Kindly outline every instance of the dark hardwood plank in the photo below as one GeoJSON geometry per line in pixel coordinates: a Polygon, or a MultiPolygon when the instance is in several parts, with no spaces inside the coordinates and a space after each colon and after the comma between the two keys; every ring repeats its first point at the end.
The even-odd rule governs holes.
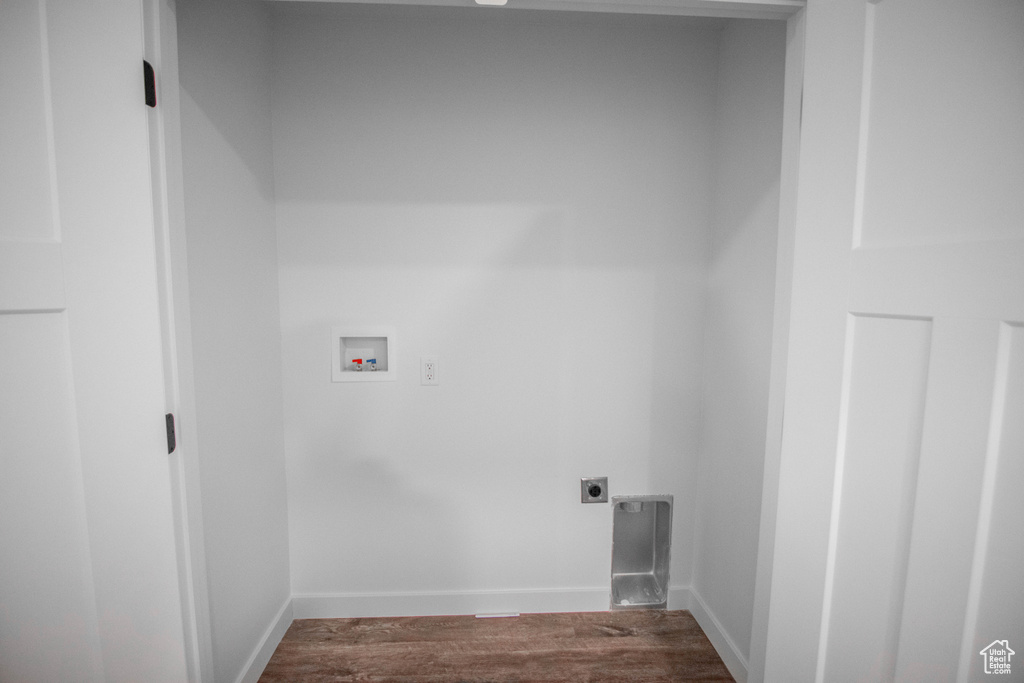
{"type": "Polygon", "coordinates": [[[292,681],[324,682],[389,681],[416,683],[492,683],[572,681],[576,682],[645,683],[734,681],[689,611],[631,611],[560,614],[529,614],[508,618],[481,619],[465,616],[294,620],[263,673],[261,683],[292,681]]]}

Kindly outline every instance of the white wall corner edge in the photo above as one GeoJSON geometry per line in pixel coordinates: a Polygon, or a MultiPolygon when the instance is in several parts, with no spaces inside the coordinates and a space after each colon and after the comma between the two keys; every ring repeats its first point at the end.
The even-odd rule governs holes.
{"type": "Polygon", "coordinates": [[[295,619],[459,615],[508,613],[543,613],[605,611],[610,607],[610,589],[597,588],[472,591],[319,594],[294,595],[292,601],[295,619]]]}
{"type": "Polygon", "coordinates": [[[277,614],[268,627],[260,641],[236,680],[236,683],[257,683],[272,656],[295,617],[293,606],[293,599],[290,597],[285,600],[277,614]]]}
{"type": "Polygon", "coordinates": [[[748,679],[748,663],[733,640],[725,630],[696,590],[692,588],[688,589],[691,599],[689,610],[714,647],[737,683],[746,683],[748,679]]]}

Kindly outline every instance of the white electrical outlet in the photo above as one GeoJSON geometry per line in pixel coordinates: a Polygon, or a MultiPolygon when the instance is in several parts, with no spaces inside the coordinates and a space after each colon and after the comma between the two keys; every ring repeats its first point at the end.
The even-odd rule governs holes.
{"type": "Polygon", "coordinates": [[[428,385],[435,386],[439,384],[438,361],[437,356],[421,356],[421,385],[428,385]]]}

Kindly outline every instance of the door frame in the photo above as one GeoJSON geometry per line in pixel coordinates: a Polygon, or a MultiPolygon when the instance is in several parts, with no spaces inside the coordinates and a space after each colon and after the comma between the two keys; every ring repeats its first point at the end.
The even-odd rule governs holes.
{"type": "Polygon", "coordinates": [[[212,637],[201,493],[190,313],[179,97],[177,20],[174,0],[143,0],[144,31],[146,59],[153,65],[156,76],[157,106],[149,112],[150,160],[152,176],[156,253],[166,388],[166,411],[175,416],[176,449],[168,455],[186,660],[190,683],[214,680],[212,637]]]}
{"type": "Polygon", "coordinates": [[[798,188],[800,184],[801,124],[804,82],[806,9],[802,9],[788,18],[783,101],[783,121],[776,258],[775,304],[761,503],[761,509],[750,651],[748,661],[747,682],[756,683],[764,680],[769,630],[783,439],[789,347],[790,319],[796,233],[798,188]]]}
{"type": "MultiPolygon", "coordinates": [[[[176,415],[177,449],[170,457],[179,576],[189,681],[213,681],[213,658],[200,485],[189,301],[178,75],[178,49],[175,0],[143,0],[147,58],[156,69],[158,106],[151,114],[151,151],[165,355],[168,411],[176,415]]],[[[806,53],[806,6],[798,0],[683,0],[675,6],[651,5],[625,0],[609,3],[578,0],[570,7],[547,0],[530,0],[529,7],[539,9],[685,14],[711,17],[786,20],[787,30],[783,108],[783,131],[772,355],[754,607],[748,682],[764,681],[768,644],[778,644],[778,630],[770,618],[780,605],[772,603],[780,490],[793,475],[784,471],[783,419],[787,398],[790,320],[797,228],[802,216],[797,200],[809,179],[800,168],[809,168],[800,148],[806,53]]],[[[447,4],[445,0],[419,0],[419,4],[447,4]]],[[[369,0],[373,2],[404,4],[404,0],[369,0]]]]}
{"type": "Polygon", "coordinates": [[[866,25],[868,6],[882,0],[845,0],[831,3],[812,3],[789,19],[783,162],[780,204],[778,276],[787,280],[782,298],[776,297],[776,333],[773,360],[749,681],[821,680],[822,623],[825,618],[827,565],[833,534],[835,476],[839,444],[844,440],[842,392],[836,390],[848,370],[848,313],[836,307],[834,301],[845,300],[851,265],[851,237],[857,205],[866,25]]]}

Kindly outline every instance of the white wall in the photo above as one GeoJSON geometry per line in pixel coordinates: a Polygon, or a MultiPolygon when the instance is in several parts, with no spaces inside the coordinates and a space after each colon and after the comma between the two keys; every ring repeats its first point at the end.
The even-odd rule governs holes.
{"type": "Polygon", "coordinates": [[[202,502],[215,680],[237,680],[290,595],[282,417],[281,358],[270,124],[270,21],[259,2],[178,2],[183,163],[188,249],[188,271],[202,502]]]}
{"type": "Polygon", "coordinates": [[[714,218],[709,265],[699,489],[693,588],[745,664],[749,658],[767,421],[773,321],[782,123],[782,102],[786,28],[784,22],[733,21],[721,34],[716,111],[714,218]]]}
{"type": "MultiPolygon", "coordinates": [[[[292,586],[298,596],[552,590],[550,609],[561,591],[593,589],[587,609],[607,608],[611,507],[579,503],[579,477],[608,475],[612,494],[674,493],[673,585],[688,586],[692,561],[714,105],[717,32],[680,19],[395,8],[286,8],[276,16],[273,127],[279,249],[292,586]],[[397,382],[331,384],[330,326],[342,322],[390,324],[398,330],[397,382]],[[440,356],[440,387],[419,386],[418,355],[440,356]]],[[[523,604],[515,594],[495,601],[477,593],[459,609],[523,604]]]]}

